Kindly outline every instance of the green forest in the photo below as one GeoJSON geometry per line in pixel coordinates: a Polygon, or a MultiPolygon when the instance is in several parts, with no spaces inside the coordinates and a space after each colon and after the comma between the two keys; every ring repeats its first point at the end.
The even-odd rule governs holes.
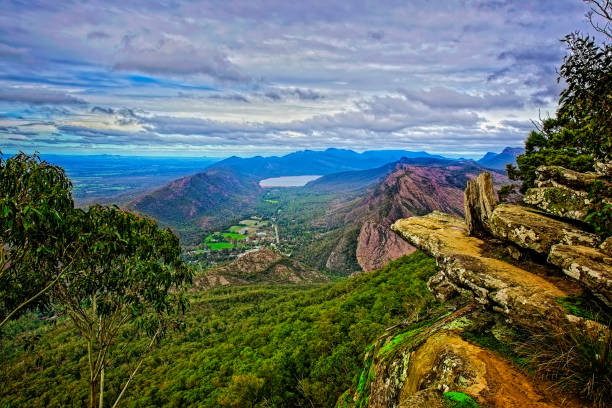
{"type": "MultiPolygon", "coordinates": [[[[435,261],[420,251],[400,258],[378,270],[349,277],[336,275],[332,283],[283,285],[254,284],[198,291],[191,286],[196,268],[187,263],[177,236],[170,229],[160,227],[155,220],[116,206],[75,207],[71,182],[62,168],[41,160],[40,156],[20,153],[5,160],[0,151],[0,407],[97,406],[148,407],[152,406],[257,408],[272,407],[333,407],[347,390],[362,390],[369,379],[363,358],[385,331],[400,324],[407,334],[451,312],[457,304],[438,303],[426,285],[436,271],[435,261]]],[[[561,40],[567,51],[557,79],[565,84],[555,114],[536,123],[525,141],[525,152],[507,170],[509,178],[517,183],[502,188],[499,198],[537,186],[540,166],[562,166],[571,170],[603,174],[588,185],[584,229],[605,244],[612,234],[612,43],[612,5],[587,0],[602,7],[605,26],[593,26],[608,42],[575,32],[561,40]]],[[[516,334],[523,345],[524,368],[601,407],[610,405],[612,339],[609,328],[609,310],[598,317],[583,311],[575,298],[555,298],[568,312],[593,319],[591,332],[550,330],[543,338],[539,331],[516,334]],[[570,356],[563,362],[558,355],[570,356]]],[[[345,275],[359,269],[354,255],[359,231],[311,221],[323,219],[338,193],[272,190],[254,205],[258,215],[274,222],[285,242],[279,247],[309,266],[324,270],[324,257],[342,236],[354,243],[346,247],[353,260],[345,275]]],[[[245,214],[227,210],[241,217],[225,226],[230,231],[214,236],[197,229],[198,241],[223,255],[247,237],[230,229],[245,214]]],[[[515,343],[493,344],[488,328],[471,339],[492,350],[513,355],[515,343]]],[[[446,393],[450,406],[475,406],[461,394],[446,393]]],[[[543,255],[526,252],[528,258],[540,261],[543,255]]],[[[207,262],[194,256],[200,268],[207,262]]]]}
{"type": "MultiPolygon", "coordinates": [[[[175,332],[154,348],[124,397],[124,406],[139,407],[155,406],[258,407],[333,406],[340,395],[357,382],[365,350],[386,328],[409,316],[426,316],[442,308],[426,288],[426,281],[435,271],[435,262],[420,252],[397,260],[380,270],[334,283],[302,286],[259,286],[224,288],[189,295],[190,308],[184,319],[184,330],[175,332]]],[[[53,320],[41,320],[41,316],[29,314],[6,326],[0,343],[3,369],[0,375],[0,399],[5,407],[82,406],[88,399],[85,367],[86,341],[63,317],[53,320]]],[[[122,382],[128,377],[137,359],[146,347],[146,340],[132,341],[133,328],[127,325],[120,334],[111,359],[114,363],[106,368],[107,394],[116,395],[122,382]]]]}

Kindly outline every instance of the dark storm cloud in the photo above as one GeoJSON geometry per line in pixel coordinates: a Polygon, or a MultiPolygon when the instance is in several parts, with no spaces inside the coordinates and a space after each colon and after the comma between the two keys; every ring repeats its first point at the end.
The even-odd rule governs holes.
{"type": "Polygon", "coordinates": [[[324,95],[318,92],[308,89],[292,88],[294,89],[277,89],[268,91],[263,93],[263,97],[273,101],[279,101],[294,98],[305,101],[314,101],[319,100],[324,98],[324,95]]]}
{"type": "Polygon", "coordinates": [[[214,94],[216,95],[211,95],[207,97],[210,99],[214,99],[224,101],[234,101],[246,103],[250,103],[250,102],[245,96],[238,94],[214,94]]]}
{"type": "Polygon", "coordinates": [[[373,40],[379,41],[383,39],[385,34],[384,31],[380,30],[378,31],[368,31],[367,35],[368,37],[369,38],[373,40]]]}

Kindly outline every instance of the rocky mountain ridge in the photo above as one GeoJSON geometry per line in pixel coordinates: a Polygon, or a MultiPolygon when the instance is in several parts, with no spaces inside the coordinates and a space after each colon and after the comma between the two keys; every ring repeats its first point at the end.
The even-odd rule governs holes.
{"type": "MultiPolygon", "coordinates": [[[[344,257],[352,255],[352,251],[347,251],[346,247],[354,242],[356,236],[356,246],[354,254],[362,270],[367,271],[380,268],[392,260],[415,251],[414,247],[391,231],[390,227],[396,220],[415,215],[422,215],[435,210],[444,211],[457,215],[463,215],[463,189],[467,181],[485,169],[471,161],[425,161],[403,160],[393,164],[374,189],[362,197],[342,207],[329,212],[325,221],[330,226],[343,226],[345,232],[329,256],[326,265],[328,269],[341,269],[342,265],[351,263],[344,257]]],[[[507,180],[501,173],[493,173],[496,185],[500,185],[507,180]]]]}
{"type": "Polygon", "coordinates": [[[374,150],[361,153],[346,149],[329,148],[323,151],[309,150],[298,151],[282,156],[273,156],[267,157],[259,156],[247,158],[242,158],[234,156],[216,163],[210,168],[224,168],[260,178],[303,175],[326,175],[341,172],[371,169],[406,158],[445,159],[441,156],[434,155],[424,152],[416,152],[401,150],[374,150]]]}
{"type": "MultiPolygon", "coordinates": [[[[517,344],[517,333],[535,333],[543,339],[559,336],[559,327],[594,337],[595,342],[610,337],[610,329],[601,323],[567,309],[561,300],[577,296],[590,299],[609,316],[612,284],[612,268],[611,237],[604,241],[584,227],[577,212],[561,219],[559,208],[573,205],[571,201],[564,203],[560,200],[551,208],[549,200],[526,199],[537,207],[497,203],[490,173],[484,173],[468,183],[465,193],[465,219],[437,211],[422,216],[400,219],[390,227],[409,243],[435,258],[440,272],[429,280],[428,286],[439,301],[447,302],[451,312],[445,315],[413,319],[388,329],[367,352],[359,386],[347,392],[338,402],[337,407],[444,407],[446,399],[458,396],[474,404],[465,406],[500,407],[583,407],[588,405],[578,397],[562,393],[551,384],[526,373],[488,348],[492,345],[517,344]],[[483,337],[489,339],[483,342],[468,340],[483,337]]],[[[580,194],[576,187],[596,178],[605,180],[610,174],[581,174],[557,167],[538,169],[538,189],[557,183],[554,187],[571,190],[570,198],[580,194]]],[[[527,197],[539,196],[540,191],[527,191],[527,197]]]]}
{"type": "Polygon", "coordinates": [[[260,283],[293,284],[302,283],[327,282],[329,278],[315,270],[306,266],[301,263],[290,258],[271,248],[264,248],[248,252],[226,264],[206,271],[194,279],[193,290],[206,289],[222,286],[230,286],[260,283]]]}

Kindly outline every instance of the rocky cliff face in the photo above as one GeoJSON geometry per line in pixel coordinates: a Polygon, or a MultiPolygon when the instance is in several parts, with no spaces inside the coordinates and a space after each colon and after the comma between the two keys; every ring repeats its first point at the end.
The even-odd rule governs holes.
{"type": "MultiPolygon", "coordinates": [[[[552,321],[563,321],[581,330],[596,327],[601,336],[609,336],[610,329],[598,322],[571,314],[559,300],[575,296],[592,299],[603,310],[610,312],[612,276],[611,239],[604,241],[575,221],[574,215],[558,210],[566,205],[560,202],[552,208],[540,202],[532,204],[538,208],[496,203],[492,184],[488,175],[482,175],[469,183],[465,191],[465,219],[438,211],[396,221],[391,228],[410,244],[435,258],[440,271],[427,283],[437,299],[448,304],[449,312],[398,324],[381,336],[368,352],[359,385],[339,399],[337,407],[444,407],[455,397],[485,407],[583,407],[583,402],[524,372],[505,358],[483,346],[511,342],[517,333],[545,333],[553,327],[552,321]],[[484,336],[489,340],[474,342],[468,339],[484,336]]],[[[577,194],[591,176],[557,169],[540,168],[539,188],[563,186],[577,194]]]]}
{"type": "MultiPolygon", "coordinates": [[[[474,177],[484,169],[470,161],[462,162],[447,162],[427,164],[414,164],[398,162],[385,179],[366,196],[328,214],[326,222],[331,225],[345,225],[356,226],[359,230],[356,253],[357,260],[363,271],[378,269],[385,265],[391,260],[414,251],[414,247],[404,240],[398,238],[389,227],[397,220],[415,215],[423,215],[435,210],[462,216],[464,209],[463,189],[468,180],[474,177]]],[[[344,235],[338,242],[328,261],[328,267],[343,264],[342,254],[346,254],[345,247],[351,243],[344,235]]],[[[506,181],[505,176],[495,172],[490,179],[492,184],[499,185],[506,181]]]]}
{"type": "Polygon", "coordinates": [[[293,260],[270,248],[265,248],[250,252],[229,263],[207,271],[194,279],[194,289],[208,289],[220,286],[243,285],[257,283],[277,283],[284,284],[322,282],[329,281],[328,277],[298,262],[293,260]]]}
{"type": "Polygon", "coordinates": [[[406,241],[390,231],[388,226],[368,220],[362,226],[359,233],[356,252],[357,259],[359,264],[363,270],[368,271],[377,269],[395,259],[414,252],[416,249],[406,241]]]}

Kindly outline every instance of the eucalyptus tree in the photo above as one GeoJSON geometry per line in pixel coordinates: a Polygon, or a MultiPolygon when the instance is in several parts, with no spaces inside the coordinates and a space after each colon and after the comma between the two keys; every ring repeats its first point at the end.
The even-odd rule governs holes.
{"type": "Polygon", "coordinates": [[[178,238],[168,229],[160,229],[153,220],[116,207],[93,206],[86,211],[77,210],[77,233],[75,261],[65,279],[61,279],[53,289],[53,298],[59,310],[71,320],[87,342],[89,397],[89,406],[93,407],[98,399],[101,408],[104,404],[105,367],[112,363],[110,351],[123,331],[145,333],[149,338],[148,346],[115,400],[114,407],[118,403],[154,342],[160,340],[171,326],[179,324],[173,317],[184,311],[187,305],[186,298],[180,290],[183,285],[191,280],[191,272],[180,259],[180,248],[178,238]]]}
{"type": "Polygon", "coordinates": [[[18,316],[29,307],[39,306],[48,302],[48,290],[58,282],[72,262],[74,233],[72,214],[75,206],[71,195],[72,185],[62,168],[45,162],[37,155],[28,155],[21,153],[4,160],[0,155],[0,328],[11,319],[18,316]]]}

